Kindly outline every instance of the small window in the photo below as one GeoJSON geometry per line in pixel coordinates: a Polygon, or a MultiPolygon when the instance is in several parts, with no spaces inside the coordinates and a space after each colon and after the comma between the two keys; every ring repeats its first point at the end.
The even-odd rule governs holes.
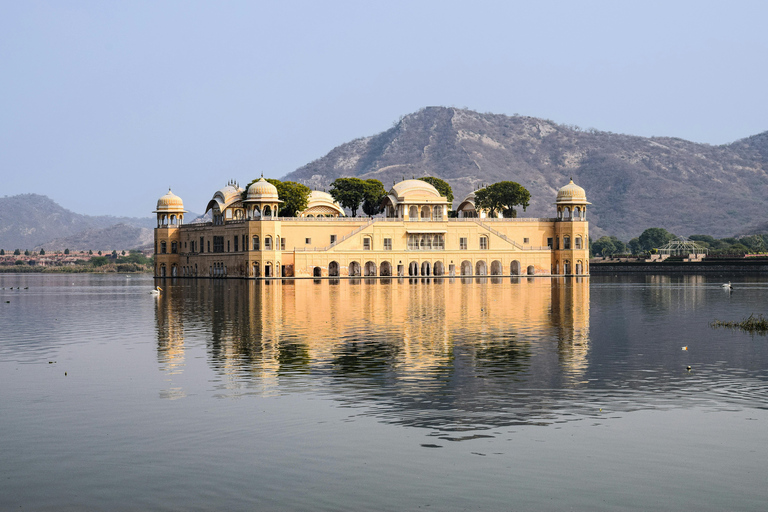
{"type": "Polygon", "coordinates": [[[252,239],[252,246],[254,251],[256,251],[260,250],[260,245],[259,238],[258,236],[254,236],[252,239]]]}
{"type": "Polygon", "coordinates": [[[569,250],[570,248],[570,237],[568,236],[564,236],[563,241],[563,249],[565,250],[569,250]]]}
{"type": "Polygon", "coordinates": [[[384,250],[392,250],[392,239],[390,238],[384,238],[383,242],[384,250]]]}
{"type": "Polygon", "coordinates": [[[227,252],[230,252],[230,240],[227,240],[227,252]]]}
{"type": "Polygon", "coordinates": [[[161,254],[166,254],[167,252],[167,245],[165,241],[162,241],[160,245],[161,249],[161,254]]]}
{"type": "Polygon", "coordinates": [[[202,252],[204,249],[204,237],[200,237],[199,244],[199,250],[202,252]]]}
{"type": "Polygon", "coordinates": [[[460,240],[460,249],[463,250],[467,250],[468,246],[467,242],[467,238],[463,237],[461,237],[460,240]]]}
{"type": "Polygon", "coordinates": [[[234,250],[235,252],[239,252],[239,237],[235,236],[234,239],[234,250]]]}
{"type": "Polygon", "coordinates": [[[272,248],[272,241],[271,237],[265,237],[264,242],[264,246],[265,250],[271,250],[272,248]]]}
{"type": "Polygon", "coordinates": [[[523,243],[527,244],[531,243],[529,241],[529,238],[524,238],[523,241],[523,243]]]}
{"type": "Polygon", "coordinates": [[[480,250],[487,250],[488,248],[488,238],[486,237],[480,237],[480,250]]]}
{"type": "Polygon", "coordinates": [[[366,236],[363,240],[363,249],[366,250],[371,250],[371,238],[367,237],[366,236]]]}
{"type": "Polygon", "coordinates": [[[575,249],[581,249],[581,244],[582,240],[581,237],[576,237],[574,241],[575,249]]]}
{"type": "Polygon", "coordinates": [[[171,252],[172,254],[176,254],[178,252],[177,245],[177,241],[176,243],[175,241],[171,243],[171,252]]]}
{"type": "Polygon", "coordinates": [[[286,245],[285,238],[281,238],[280,241],[280,248],[281,250],[285,250],[286,249],[286,245]]]}
{"type": "Polygon", "coordinates": [[[305,238],[305,244],[310,244],[311,242],[311,238],[305,238]]]}
{"type": "Polygon", "coordinates": [[[336,243],[337,237],[337,235],[333,234],[331,235],[330,236],[330,243],[332,244],[336,243]]]}
{"type": "Polygon", "coordinates": [[[552,249],[553,247],[553,239],[552,237],[548,237],[547,240],[547,245],[549,249],[552,249]]]}

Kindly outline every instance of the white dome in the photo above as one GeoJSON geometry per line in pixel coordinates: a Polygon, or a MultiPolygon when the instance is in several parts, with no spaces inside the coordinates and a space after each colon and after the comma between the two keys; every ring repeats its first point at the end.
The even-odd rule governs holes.
{"type": "Polygon", "coordinates": [[[274,201],[278,200],[278,192],[276,187],[261,177],[261,179],[250,185],[247,192],[246,201],[274,201]]]}
{"type": "Polygon", "coordinates": [[[166,212],[184,212],[183,200],[178,196],[172,193],[170,187],[168,193],[158,199],[155,213],[166,212]]]}

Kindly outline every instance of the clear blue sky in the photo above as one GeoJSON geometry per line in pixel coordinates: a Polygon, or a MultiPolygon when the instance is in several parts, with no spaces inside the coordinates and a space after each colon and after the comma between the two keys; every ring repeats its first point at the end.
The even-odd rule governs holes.
{"type": "Polygon", "coordinates": [[[147,216],[170,185],[190,210],[201,212],[213,192],[233,177],[243,185],[256,176],[280,177],[321,156],[339,144],[388,129],[401,116],[431,105],[465,107],[482,112],[529,115],[583,127],[644,136],[662,135],[721,145],[768,129],[768,29],[768,2],[536,1],[302,1],[156,2],[0,0],[0,196],[36,191],[79,213],[147,216]]]}

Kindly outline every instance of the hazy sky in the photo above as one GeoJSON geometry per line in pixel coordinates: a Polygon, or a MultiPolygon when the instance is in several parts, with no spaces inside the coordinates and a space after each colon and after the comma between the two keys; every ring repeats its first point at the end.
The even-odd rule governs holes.
{"type": "Polygon", "coordinates": [[[482,112],[529,115],[588,128],[646,136],[663,135],[719,145],[767,130],[768,2],[532,1],[289,1],[157,2],[0,0],[0,196],[32,192],[44,194],[77,213],[148,216],[169,186],[184,199],[186,209],[201,213],[214,191],[234,177],[243,185],[261,174],[278,178],[323,155],[339,144],[388,129],[401,116],[432,105],[465,107],[482,112]]]}

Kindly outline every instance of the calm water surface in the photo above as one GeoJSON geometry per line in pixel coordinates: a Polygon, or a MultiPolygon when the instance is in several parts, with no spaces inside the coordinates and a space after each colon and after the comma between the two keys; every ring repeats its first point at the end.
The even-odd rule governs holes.
{"type": "Polygon", "coordinates": [[[147,293],[155,283],[150,277],[115,275],[0,275],[0,510],[664,510],[766,510],[768,501],[768,337],[708,327],[712,319],[739,320],[753,313],[767,314],[768,281],[765,277],[665,276],[593,277],[589,279],[505,278],[426,280],[420,279],[246,282],[237,280],[157,281],[164,291],[158,298],[147,293]],[[719,286],[726,280],[735,282],[732,295],[719,286]]]}

